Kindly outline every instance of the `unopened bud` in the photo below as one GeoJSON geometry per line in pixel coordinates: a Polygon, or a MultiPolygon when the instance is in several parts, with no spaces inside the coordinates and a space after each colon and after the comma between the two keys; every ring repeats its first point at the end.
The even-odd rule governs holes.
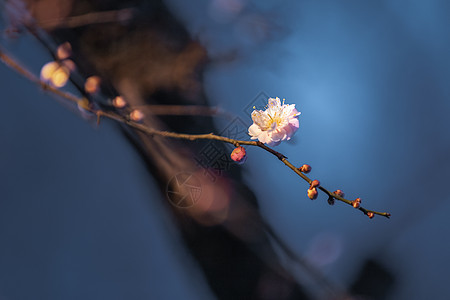
{"type": "Polygon", "coordinates": [[[132,111],[129,116],[132,121],[138,122],[142,121],[143,117],[144,119],[144,114],[139,110],[136,109],[132,111]]]}
{"type": "Polygon", "coordinates": [[[125,100],[120,96],[116,96],[118,97],[115,97],[112,101],[113,106],[117,108],[124,108],[127,104],[125,100]]]}
{"type": "Polygon", "coordinates": [[[299,168],[298,168],[301,172],[305,173],[309,173],[311,170],[312,169],[310,165],[305,164],[303,165],[299,168]]]}
{"type": "Polygon", "coordinates": [[[231,155],[231,159],[236,162],[240,164],[244,163],[246,160],[247,159],[245,147],[239,146],[232,151],[231,155]]]}
{"type": "Polygon", "coordinates": [[[344,197],[345,195],[343,191],[339,189],[335,191],[334,190],[334,194],[340,197],[344,197]]]}
{"type": "Polygon", "coordinates": [[[311,188],[307,190],[307,194],[310,199],[313,200],[317,198],[318,194],[318,193],[316,188],[311,188]]]}
{"type": "Polygon", "coordinates": [[[328,201],[329,206],[330,205],[334,205],[335,203],[335,199],[334,198],[330,196],[327,201],[328,201]]]}
{"type": "Polygon", "coordinates": [[[359,198],[358,198],[353,201],[352,202],[352,206],[355,208],[359,208],[361,203],[361,199],[359,198]]]}
{"type": "Polygon", "coordinates": [[[84,98],[80,99],[82,100],[77,101],[77,105],[78,109],[80,112],[82,117],[88,120],[91,120],[95,115],[93,112],[95,109],[93,102],[92,104],[88,99],[84,98]]]}
{"type": "Polygon", "coordinates": [[[77,103],[77,105],[80,110],[84,110],[87,111],[91,109],[91,104],[88,99],[84,98],[80,100],[77,103]]]}
{"type": "Polygon", "coordinates": [[[70,74],[70,72],[66,67],[62,66],[61,66],[53,73],[51,78],[50,81],[55,87],[60,88],[64,86],[67,82],[69,78],[70,74]]]}
{"type": "Polygon", "coordinates": [[[374,213],[372,212],[367,212],[367,216],[371,219],[374,217],[374,213]]]}
{"type": "Polygon", "coordinates": [[[86,79],[85,85],[84,87],[86,92],[90,94],[93,94],[99,91],[100,87],[101,80],[99,76],[91,76],[86,79]]]}
{"type": "Polygon", "coordinates": [[[51,79],[53,74],[60,66],[57,62],[52,61],[47,63],[41,68],[41,72],[40,74],[41,80],[45,81],[49,81],[51,79]]]}
{"type": "Polygon", "coordinates": [[[73,61],[69,59],[64,59],[66,60],[61,61],[61,65],[65,66],[67,68],[72,72],[76,70],[76,66],[74,62],[73,61]]]}
{"type": "Polygon", "coordinates": [[[57,88],[60,88],[64,86],[68,80],[70,75],[70,70],[66,67],[57,62],[53,61],[48,63],[47,63],[42,67],[40,75],[40,79],[45,82],[48,83],[57,88]]]}
{"type": "Polygon", "coordinates": [[[310,188],[315,188],[320,186],[320,182],[317,180],[313,180],[311,183],[310,188]]]}
{"type": "Polygon", "coordinates": [[[56,53],[56,55],[59,60],[63,60],[71,56],[72,52],[72,48],[69,42],[66,42],[58,46],[56,53]]]}

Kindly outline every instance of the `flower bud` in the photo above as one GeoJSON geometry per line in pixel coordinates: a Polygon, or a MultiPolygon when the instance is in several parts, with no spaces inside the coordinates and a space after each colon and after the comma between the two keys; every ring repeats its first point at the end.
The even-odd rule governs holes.
{"type": "Polygon", "coordinates": [[[120,109],[120,108],[124,108],[127,104],[125,100],[120,96],[116,96],[118,97],[115,97],[112,101],[113,106],[120,109]]]}
{"type": "Polygon", "coordinates": [[[100,87],[101,80],[99,76],[91,76],[87,78],[84,87],[86,92],[90,94],[94,94],[99,91],[100,87]]]}
{"type": "Polygon", "coordinates": [[[144,114],[139,110],[136,109],[132,111],[129,116],[131,120],[135,122],[139,122],[143,120],[144,116],[144,114]]]}
{"type": "Polygon", "coordinates": [[[310,199],[313,200],[317,198],[318,194],[318,193],[316,188],[311,188],[307,190],[307,194],[310,199]]]}
{"type": "Polygon", "coordinates": [[[372,212],[367,212],[367,216],[371,219],[374,217],[374,213],[372,212]]]}
{"type": "Polygon", "coordinates": [[[91,104],[88,99],[84,98],[80,100],[77,103],[78,108],[81,110],[89,111],[91,107],[91,104]]]}
{"type": "Polygon", "coordinates": [[[61,66],[52,74],[50,82],[52,83],[52,85],[58,88],[60,88],[64,86],[67,82],[69,78],[70,74],[70,71],[65,67],[61,66]]]}
{"type": "Polygon", "coordinates": [[[358,198],[353,201],[352,202],[352,206],[355,208],[359,208],[361,203],[361,199],[359,198],[358,198]]]}
{"type": "Polygon", "coordinates": [[[340,197],[344,197],[345,195],[342,190],[338,189],[339,190],[334,191],[334,194],[340,197]]]}
{"type": "Polygon", "coordinates": [[[315,188],[320,186],[320,182],[317,180],[313,180],[311,183],[310,188],[315,188]]]}
{"type": "Polygon", "coordinates": [[[303,165],[299,168],[298,168],[301,172],[305,173],[309,173],[311,170],[312,169],[310,165],[305,164],[303,165]]]}
{"type": "Polygon", "coordinates": [[[83,98],[78,101],[77,102],[77,107],[80,112],[82,117],[88,120],[92,120],[95,115],[93,112],[93,111],[95,108],[93,103],[91,103],[88,99],[84,98],[83,98]]]}
{"type": "Polygon", "coordinates": [[[230,155],[232,160],[240,164],[244,163],[246,160],[247,159],[245,147],[239,146],[232,151],[231,155],[230,155]]]}
{"type": "Polygon", "coordinates": [[[327,201],[328,201],[329,206],[330,205],[334,205],[335,203],[335,199],[334,198],[330,196],[327,201]]]}
{"type": "Polygon", "coordinates": [[[56,55],[59,60],[63,60],[71,56],[72,52],[72,48],[70,43],[68,42],[62,43],[64,44],[59,45],[56,51],[56,55]]]}
{"type": "Polygon", "coordinates": [[[66,67],[66,68],[72,72],[76,70],[76,66],[74,62],[73,61],[69,59],[64,59],[66,60],[61,61],[61,65],[66,67]]]}
{"type": "Polygon", "coordinates": [[[47,63],[41,68],[41,72],[40,74],[41,80],[45,81],[49,81],[52,77],[53,73],[61,66],[57,63],[58,62],[52,61],[47,63]]]}

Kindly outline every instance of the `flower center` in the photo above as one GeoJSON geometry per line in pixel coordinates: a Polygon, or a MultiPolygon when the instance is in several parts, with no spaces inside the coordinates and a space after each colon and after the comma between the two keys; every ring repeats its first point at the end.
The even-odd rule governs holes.
{"type": "Polygon", "coordinates": [[[268,114],[269,120],[266,126],[268,128],[265,130],[271,129],[269,130],[273,130],[282,123],[283,120],[280,117],[280,113],[279,115],[276,111],[273,116],[269,113],[268,114]]]}

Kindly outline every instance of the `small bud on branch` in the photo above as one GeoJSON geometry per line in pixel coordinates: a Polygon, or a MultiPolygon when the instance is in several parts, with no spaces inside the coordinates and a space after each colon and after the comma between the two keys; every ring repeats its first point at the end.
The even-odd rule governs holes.
{"type": "Polygon", "coordinates": [[[308,197],[312,200],[316,199],[318,195],[317,189],[314,187],[307,189],[307,193],[308,197]]]}
{"type": "Polygon", "coordinates": [[[243,164],[246,160],[247,159],[245,147],[239,146],[232,151],[231,155],[230,155],[232,160],[240,164],[243,164]]]}
{"type": "Polygon", "coordinates": [[[302,165],[299,169],[301,173],[302,172],[306,174],[310,172],[312,168],[311,167],[310,165],[306,164],[302,165]]]}

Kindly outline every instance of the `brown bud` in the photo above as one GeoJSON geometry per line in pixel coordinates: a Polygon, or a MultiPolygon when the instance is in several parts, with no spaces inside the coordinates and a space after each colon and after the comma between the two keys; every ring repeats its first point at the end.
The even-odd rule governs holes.
{"type": "Polygon", "coordinates": [[[308,189],[307,193],[308,197],[312,200],[316,199],[318,195],[317,189],[315,188],[311,188],[309,189],[308,189]]]}
{"type": "Polygon", "coordinates": [[[142,121],[143,117],[144,119],[144,114],[139,110],[136,109],[132,111],[129,116],[132,121],[138,122],[142,121]]]}
{"type": "Polygon", "coordinates": [[[85,84],[85,91],[90,94],[93,94],[99,91],[100,87],[101,80],[99,76],[91,76],[87,78],[85,84]]]}
{"type": "Polygon", "coordinates": [[[77,103],[79,109],[88,110],[92,109],[91,108],[91,104],[88,99],[84,98],[80,100],[77,103]]]}
{"type": "Polygon", "coordinates": [[[305,164],[303,165],[299,168],[298,168],[301,172],[305,173],[309,173],[311,170],[312,169],[310,165],[305,164]]]}
{"type": "Polygon", "coordinates": [[[355,208],[359,208],[361,203],[361,199],[360,198],[356,198],[353,202],[352,200],[352,206],[355,208]]]}
{"type": "Polygon", "coordinates": [[[120,96],[116,96],[118,97],[115,97],[112,101],[113,106],[117,108],[124,108],[127,104],[125,100],[120,96]]]}
{"type": "Polygon", "coordinates": [[[320,182],[317,180],[313,180],[311,183],[310,188],[315,188],[320,186],[320,182]]]}
{"type": "Polygon", "coordinates": [[[335,194],[340,197],[344,197],[345,195],[342,190],[338,189],[339,190],[334,191],[334,195],[335,194]]]}
{"type": "Polygon", "coordinates": [[[371,219],[374,217],[374,213],[372,212],[367,212],[367,216],[371,219]]]}
{"type": "Polygon", "coordinates": [[[68,69],[72,72],[76,70],[76,66],[74,62],[73,61],[69,59],[64,59],[66,60],[61,61],[61,65],[65,66],[68,69]]]}
{"type": "Polygon", "coordinates": [[[334,198],[330,196],[327,201],[328,201],[329,206],[330,205],[334,205],[335,203],[335,199],[334,198]]]}
{"type": "Polygon", "coordinates": [[[65,42],[57,47],[56,54],[56,55],[59,60],[63,60],[71,56],[72,52],[72,48],[70,43],[69,42],[65,42]]]}

